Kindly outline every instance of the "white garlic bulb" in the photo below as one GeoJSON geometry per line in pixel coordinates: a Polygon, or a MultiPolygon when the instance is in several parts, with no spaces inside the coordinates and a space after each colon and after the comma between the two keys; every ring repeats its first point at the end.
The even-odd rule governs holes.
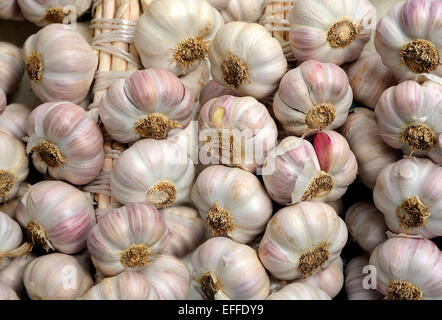
{"type": "Polygon", "coordinates": [[[414,235],[421,235],[426,238],[431,238],[442,236],[442,167],[435,164],[426,158],[406,158],[388,166],[382,170],[377,179],[373,194],[374,202],[376,206],[384,215],[386,224],[390,230],[396,233],[402,233],[414,235]]]}
{"type": "Polygon", "coordinates": [[[345,268],[345,289],[348,300],[380,300],[384,296],[375,289],[370,286],[364,287],[364,279],[370,276],[368,268],[364,274],[364,267],[369,267],[369,257],[363,256],[359,256],[350,260],[347,264],[345,268]]]}
{"type": "Polygon", "coordinates": [[[219,165],[215,165],[204,169],[199,175],[192,189],[192,201],[198,209],[201,216],[214,236],[228,236],[234,240],[241,243],[248,243],[255,239],[258,235],[264,231],[266,225],[272,214],[272,203],[265,190],[256,176],[249,172],[236,168],[231,168],[219,165]]]}
{"type": "Polygon", "coordinates": [[[442,15],[442,3],[438,0],[408,0],[399,2],[392,7],[385,16],[381,18],[377,24],[374,42],[377,51],[381,57],[384,65],[390,69],[399,81],[416,79],[420,74],[432,74],[442,77],[442,67],[440,57],[442,53],[441,31],[442,15]]]}
{"type": "Polygon", "coordinates": [[[12,136],[21,141],[26,135],[26,127],[27,119],[32,110],[29,106],[22,104],[14,104],[16,103],[6,106],[5,110],[0,116],[0,131],[8,134],[12,136]]]}
{"type": "Polygon", "coordinates": [[[277,278],[283,280],[292,280],[300,278],[306,278],[329,267],[333,261],[338,258],[347,240],[347,229],[344,222],[329,205],[321,202],[302,202],[279,210],[270,220],[259,246],[259,257],[266,269],[277,278]]]}
{"type": "Polygon", "coordinates": [[[216,98],[221,97],[225,95],[236,96],[236,93],[230,87],[218,84],[215,80],[212,79],[205,85],[201,92],[199,96],[199,102],[201,106],[205,105],[209,100],[216,98]]]}
{"type": "Polygon", "coordinates": [[[29,171],[29,166],[28,168],[29,161],[26,154],[24,145],[17,139],[7,134],[0,131],[0,204],[14,198],[17,194],[21,185],[28,175],[29,171]]]}
{"type": "Polygon", "coordinates": [[[88,268],[81,260],[76,257],[60,253],[53,253],[51,254],[42,256],[34,260],[27,265],[23,276],[23,280],[28,296],[33,300],[70,300],[78,298],[89,290],[93,285],[93,281],[88,268]]]}
{"type": "Polygon", "coordinates": [[[362,201],[354,204],[347,210],[345,218],[346,225],[353,240],[356,241],[363,250],[370,254],[380,244],[387,240],[387,226],[385,225],[384,216],[373,204],[367,201],[362,201]]]}
{"type": "Polygon", "coordinates": [[[326,292],[319,288],[310,285],[306,283],[301,283],[297,282],[285,286],[280,290],[276,292],[271,294],[266,300],[331,300],[330,296],[328,296],[326,292]]]}
{"type": "Polygon", "coordinates": [[[210,43],[218,30],[224,23],[221,14],[205,0],[156,0],[151,2],[147,9],[140,18],[135,26],[134,42],[145,68],[156,67],[166,69],[177,75],[183,75],[195,70],[202,61],[206,58],[210,43]]]}
{"type": "Polygon", "coordinates": [[[43,104],[32,111],[27,122],[27,132],[29,137],[27,145],[27,152],[32,153],[33,165],[42,173],[47,173],[55,179],[62,179],[74,184],[82,185],[90,182],[97,177],[101,170],[104,161],[103,136],[99,127],[90,117],[88,113],[79,106],[69,102],[52,102],[43,104]]]}
{"type": "Polygon", "coordinates": [[[271,36],[267,30],[259,24],[242,22],[229,22],[219,29],[209,49],[209,59],[211,63],[211,73],[214,79],[220,84],[228,86],[240,95],[245,96],[251,96],[257,99],[267,97],[276,91],[280,80],[286,72],[287,66],[287,62],[279,42],[271,36]]]}
{"type": "Polygon", "coordinates": [[[38,26],[42,27],[48,24],[55,23],[60,23],[73,22],[84,13],[91,7],[92,0],[16,0],[24,17],[38,26]]]}
{"type": "Polygon", "coordinates": [[[20,21],[25,19],[24,18],[22,14],[18,5],[17,0],[3,0],[1,1],[0,2],[0,19],[8,19],[20,21]]]}
{"type": "Polygon", "coordinates": [[[21,247],[20,246],[23,237],[21,229],[19,225],[16,221],[12,219],[4,213],[0,211],[0,271],[6,267],[10,264],[12,258],[19,257],[24,255],[30,250],[30,246],[26,244],[21,247]]]}
{"type": "Polygon", "coordinates": [[[258,21],[262,14],[263,8],[264,0],[208,0],[208,2],[220,12],[223,17],[225,23],[236,21],[254,22],[258,21]]]}
{"type": "Polygon", "coordinates": [[[22,77],[24,70],[24,65],[22,52],[19,48],[12,44],[7,42],[0,42],[0,115],[6,104],[6,96],[14,90],[22,77]]]}
{"type": "Polygon", "coordinates": [[[387,300],[442,300],[442,254],[438,247],[430,240],[396,237],[388,240],[376,248],[370,257],[370,264],[376,268],[377,290],[385,296],[387,300]]]}
{"type": "Polygon", "coordinates": [[[23,196],[16,212],[17,221],[26,229],[33,245],[40,246],[47,251],[50,249],[57,250],[64,253],[71,254],[79,252],[86,247],[87,235],[95,223],[95,215],[92,201],[89,196],[69,184],[59,181],[42,181],[30,187],[29,191],[23,196]]]}
{"type": "Polygon", "coordinates": [[[157,255],[164,250],[167,241],[169,236],[168,230],[163,217],[156,208],[143,204],[137,204],[133,203],[111,211],[101,218],[99,222],[90,230],[88,237],[87,244],[93,263],[97,270],[105,276],[114,276],[126,270],[136,271],[143,267],[150,265],[157,255]]]}
{"type": "Polygon", "coordinates": [[[394,87],[387,89],[382,95],[375,109],[376,117],[380,135],[385,142],[393,148],[402,150],[406,154],[412,154],[418,156],[427,156],[438,164],[442,164],[442,122],[440,121],[442,112],[442,86],[435,83],[430,83],[421,85],[413,81],[405,81],[394,87]]]}
{"type": "Polygon", "coordinates": [[[298,67],[288,72],[282,79],[273,101],[273,110],[276,117],[288,133],[292,135],[303,136],[308,136],[318,131],[326,129],[335,129],[344,124],[353,100],[353,94],[346,73],[339,67],[333,64],[323,63],[313,60],[309,60],[304,62],[298,67]]]}
{"type": "Polygon", "coordinates": [[[137,142],[128,149],[124,151],[116,162],[111,175],[111,190],[113,195],[118,202],[125,204],[134,202],[151,204],[162,208],[182,204],[189,201],[190,193],[195,177],[195,170],[194,165],[187,152],[179,143],[172,140],[162,140],[144,139],[137,142]]]}
{"type": "Polygon", "coordinates": [[[25,288],[23,282],[23,277],[24,271],[27,265],[37,257],[33,254],[30,253],[13,259],[11,261],[4,269],[0,270],[0,282],[5,284],[11,288],[16,292],[18,296],[23,297],[25,293],[25,288]]]}
{"type": "Polygon", "coordinates": [[[269,293],[269,287],[270,283],[269,278],[258,258],[256,252],[249,246],[237,243],[234,241],[224,237],[217,237],[208,240],[195,250],[192,257],[192,264],[193,268],[192,277],[196,284],[201,290],[204,297],[208,300],[257,300],[266,298],[269,293]]]}
{"type": "Polygon", "coordinates": [[[81,102],[87,95],[94,77],[98,63],[98,59],[97,55],[79,32],[70,26],[61,24],[50,24],[28,38],[25,43],[23,48],[26,70],[31,80],[31,86],[34,92],[43,102],[58,101],[62,101],[66,100],[75,103],[81,102]]]}
{"type": "Polygon", "coordinates": [[[376,183],[376,179],[379,174],[386,166],[395,162],[402,158],[402,153],[388,146],[379,135],[375,116],[374,112],[366,108],[355,108],[349,115],[344,125],[340,128],[340,132],[347,140],[351,149],[355,155],[358,165],[358,176],[361,182],[370,189],[373,189],[376,183]]]}
{"type": "Polygon", "coordinates": [[[20,298],[19,298],[14,290],[5,284],[4,284],[0,282],[0,301],[5,300],[20,300],[20,298]]]}
{"type": "Polygon", "coordinates": [[[333,63],[338,65],[355,60],[360,56],[365,46],[371,38],[371,34],[375,21],[375,7],[367,0],[337,0],[333,1],[313,0],[306,1],[300,0],[295,1],[289,18],[290,28],[290,43],[293,54],[298,61],[303,61],[314,59],[323,62],[333,63]]]}
{"type": "Polygon", "coordinates": [[[166,139],[171,128],[186,128],[189,124],[191,119],[194,96],[191,90],[185,87],[178,77],[166,70],[153,68],[132,73],[128,79],[122,79],[114,83],[109,89],[101,101],[99,110],[101,119],[112,138],[122,143],[133,142],[142,138],[166,139]]]}

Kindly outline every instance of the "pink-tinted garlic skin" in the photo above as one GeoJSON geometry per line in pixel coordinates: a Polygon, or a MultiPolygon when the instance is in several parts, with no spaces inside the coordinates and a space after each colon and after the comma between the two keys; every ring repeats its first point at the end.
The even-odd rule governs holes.
{"type": "Polygon", "coordinates": [[[278,291],[273,293],[266,298],[266,300],[331,300],[331,296],[330,298],[325,291],[319,288],[312,286],[307,283],[294,282],[285,286],[278,291]]]}
{"type": "Polygon", "coordinates": [[[359,256],[354,258],[348,262],[345,268],[345,290],[348,300],[381,300],[384,296],[375,289],[365,289],[363,286],[365,277],[369,276],[369,272],[363,274],[363,268],[369,265],[369,257],[363,256],[359,256]]]}
{"type": "Polygon", "coordinates": [[[5,300],[20,300],[20,299],[17,294],[12,288],[1,282],[0,283],[0,301],[5,300]]]}
{"type": "Polygon", "coordinates": [[[204,87],[201,92],[199,96],[199,102],[201,106],[205,105],[209,100],[220,97],[225,95],[236,96],[237,96],[236,92],[230,88],[230,87],[218,84],[215,80],[210,80],[204,87]]]}
{"type": "Polygon", "coordinates": [[[12,136],[21,141],[27,134],[26,129],[27,118],[33,109],[23,104],[14,104],[16,103],[6,106],[5,110],[0,116],[0,131],[4,132],[12,136]]]}
{"type": "MultiPolygon", "coordinates": [[[[12,92],[17,86],[24,72],[24,66],[23,57],[21,49],[10,43],[6,42],[0,42],[0,114],[2,113],[1,109],[5,107],[7,103],[6,101],[7,99],[6,95],[12,92]]],[[[5,1],[1,1],[2,3],[5,1]]]]}
{"type": "Polygon", "coordinates": [[[0,283],[3,283],[10,287],[21,297],[25,297],[25,289],[22,278],[23,278],[24,271],[27,265],[37,257],[37,256],[32,253],[27,254],[21,257],[15,258],[10,262],[6,268],[0,270],[0,283]]]}
{"type": "Polygon", "coordinates": [[[3,0],[1,1],[0,2],[0,19],[11,20],[21,21],[25,19],[24,18],[18,5],[17,0],[3,0]]]}

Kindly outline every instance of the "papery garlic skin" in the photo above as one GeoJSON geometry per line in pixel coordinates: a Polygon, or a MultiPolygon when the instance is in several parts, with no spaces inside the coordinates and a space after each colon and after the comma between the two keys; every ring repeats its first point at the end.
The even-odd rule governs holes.
{"type": "Polygon", "coordinates": [[[387,240],[387,235],[386,233],[388,230],[384,220],[384,215],[370,202],[366,201],[362,201],[354,204],[347,210],[345,218],[346,225],[353,240],[356,241],[363,250],[370,254],[376,247],[387,240]]]}
{"type": "Polygon", "coordinates": [[[318,131],[326,129],[335,129],[344,124],[353,100],[353,94],[346,73],[339,67],[333,64],[327,63],[323,63],[313,60],[309,60],[304,62],[298,67],[288,72],[282,79],[273,101],[273,110],[276,117],[289,134],[299,136],[308,136],[318,131]]]}
{"type": "Polygon", "coordinates": [[[192,256],[192,278],[201,289],[204,296],[207,300],[258,300],[266,298],[269,293],[269,286],[270,282],[268,276],[259,260],[255,251],[250,247],[236,242],[224,237],[217,237],[208,240],[195,250],[192,256]]]}
{"type": "Polygon", "coordinates": [[[4,284],[0,282],[0,301],[5,300],[20,300],[20,298],[19,298],[14,290],[5,284],[4,284]]]}
{"type": "Polygon", "coordinates": [[[179,142],[174,142],[173,139],[169,140],[162,140],[144,139],[137,142],[121,154],[114,167],[111,176],[111,191],[116,200],[124,205],[133,202],[150,204],[160,208],[164,208],[185,203],[189,201],[191,189],[195,178],[195,170],[194,165],[185,148],[181,146],[179,142]]]}
{"type": "Polygon", "coordinates": [[[411,80],[415,79],[422,74],[432,74],[442,77],[442,68],[440,56],[442,54],[441,31],[440,27],[442,22],[442,3],[438,0],[409,0],[399,2],[392,7],[385,16],[380,19],[377,24],[374,40],[375,47],[382,59],[384,65],[392,71],[398,81],[411,80]]]}
{"type": "Polygon", "coordinates": [[[19,189],[23,182],[27,178],[29,171],[29,161],[25,151],[24,145],[17,139],[5,133],[0,131],[0,204],[12,199],[17,196],[19,189]]]}
{"type": "Polygon", "coordinates": [[[344,203],[341,197],[340,199],[332,201],[326,202],[329,205],[335,210],[338,216],[342,216],[344,213],[344,203]]]}
{"type": "Polygon", "coordinates": [[[14,90],[17,86],[24,72],[24,67],[22,51],[19,48],[12,44],[7,42],[0,42],[0,114],[2,113],[1,109],[3,109],[6,105],[6,96],[14,90]]]}
{"type": "Polygon", "coordinates": [[[258,21],[262,14],[263,8],[264,0],[208,0],[208,2],[220,12],[223,17],[225,23],[236,21],[254,22],[258,21]]]}
{"type": "Polygon", "coordinates": [[[31,253],[12,259],[11,261],[4,269],[0,270],[0,283],[5,284],[11,288],[22,298],[25,294],[25,288],[23,282],[23,277],[24,271],[27,265],[36,258],[38,257],[31,253]]]}
{"type": "Polygon", "coordinates": [[[75,257],[66,254],[58,253],[51,254],[42,256],[34,260],[28,264],[25,270],[23,278],[24,283],[28,296],[33,300],[72,300],[79,297],[88,291],[93,285],[93,281],[87,266],[75,257]]]}
{"type": "Polygon", "coordinates": [[[33,108],[23,104],[14,104],[16,103],[6,106],[5,110],[0,116],[0,131],[8,134],[12,136],[21,141],[26,135],[26,127],[27,119],[33,108]]]}
{"type": "Polygon", "coordinates": [[[259,247],[259,258],[267,270],[278,279],[285,280],[293,280],[301,278],[306,278],[327,268],[338,258],[347,240],[347,229],[344,222],[329,205],[321,202],[301,202],[297,204],[281,209],[270,219],[259,247]]]}
{"type": "Polygon", "coordinates": [[[142,62],[145,68],[156,67],[166,69],[179,76],[194,71],[207,56],[209,46],[219,28],[224,24],[222,15],[205,0],[155,0],[150,4],[138,21],[135,28],[134,41],[142,62]]]}
{"type": "Polygon", "coordinates": [[[33,165],[42,173],[47,173],[53,178],[67,181],[74,184],[81,185],[88,183],[95,179],[100,172],[104,161],[103,136],[99,127],[81,107],[69,102],[52,102],[43,104],[32,111],[27,122],[27,132],[29,137],[27,145],[27,152],[32,153],[33,165]]]}
{"type": "Polygon", "coordinates": [[[16,216],[20,225],[26,229],[33,244],[41,247],[47,251],[50,249],[59,251],[63,253],[70,254],[79,252],[86,247],[87,235],[96,222],[92,201],[89,196],[69,184],[59,181],[42,181],[30,187],[29,191],[24,195],[17,209],[16,216]]]}
{"type": "Polygon", "coordinates": [[[392,72],[383,65],[381,58],[375,51],[371,51],[365,50],[359,58],[354,62],[345,66],[344,69],[347,73],[350,84],[353,91],[354,100],[361,103],[365,106],[374,110],[380,97],[385,90],[397,84],[397,83],[392,72]]]}
{"type": "Polygon", "coordinates": [[[201,109],[198,121],[200,135],[207,133],[210,137],[210,141],[205,140],[200,138],[200,148],[207,150],[208,161],[213,164],[223,164],[231,166],[237,166],[243,169],[254,173],[262,166],[269,152],[275,147],[278,133],[276,125],[265,106],[252,97],[245,97],[224,96],[208,101],[201,109]]]}
{"type": "Polygon", "coordinates": [[[169,236],[168,230],[163,217],[155,207],[142,204],[137,204],[133,203],[111,211],[101,218],[99,222],[92,228],[88,235],[87,246],[91,255],[92,261],[97,270],[105,276],[114,276],[126,270],[132,271],[136,271],[143,267],[149,266],[155,258],[164,248],[169,236]]]}
{"type": "Polygon", "coordinates": [[[374,112],[365,108],[355,108],[349,115],[344,125],[340,128],[340,132],[347,140],[358,162],[358,176],[361,182],[370,189],[373,189],[376,183],[376,179],[380,172],[387,166],[401,159],[403,154],[399,151],[394,149],[387,145],[379,135],[378,128],[374,112]]]}
{"type": "Polygon", "coordinates": [[[289,38],[292,51],[295,57],[299,61],[304,61],[314,59],[323,62],[333,63],[338,65],[355,60],[360,56],[365,46],[371,38],[372,29],[372,25],[375,21],[375,7],[367,0],[356,1],[350,0],[339,0],[333,1],[313,0],[305,1],[299,0],[294,2],[289,18],[290,28],[289,38]]]}
{"type": "Polygon", "coordinates": [[[276,292],[271,294],[266,300],[331,300],[331,297],[327,295],[327,293],[321,289],[310,285],[306,283],[302,283],[296,282],[283,287],[282,289],[276,292]]]}
{"type": "Polygon", "coordinates": [[[426,158],[406,158],[388,166],[382,170],[377,179],[373,194],[373,199],[376,206],[384,215],[386,224],[390,230],[398,234],[403,233],[413,235],[420,235],[428,239],[440,236],[442,236],[442,168],[426,158]]]}
{"type": "Polygon", "coordinates": [[[230,87],[218,84],[215,80],[212,79],[205,85],[200,94],[199,98],[199,102],[201,106],[205,105],[208,101],[225,95],[236,96],[236,95],[235,91],[230,88],[230,87]]]}
{"type": "Polygon", "coordinates": [[[252,241],[264,230],[266,225],[272,214],[272,203],[265,190],[256,176],[249,172],[236,168],[230,168],[219,165],[215,165],[204,169],[199,175],[192,189],[192,200],[213,236],[227,236],[240,243],[247,243],[252,241]]]}
{"type": "Polygon", "coordinates": [[[284,56],[281,46],[277,40],[273,38],[265,28],[259,24],[242,22],[237,21],[229,23],[220,28],[209,48],[209,59],[211,63],[211,73],[215,81],[222,85],[228,86],[242,96],[251,96],[257,99],[267,97],[276,91],[280,80],[286,72],[287,66],[287,62],[284,56]]]}
{"type": "Polygon", "coordinates": [[[364,279],[370,276],[369,272],[363,273],[364,267],[369,266],[369,257],[363,256],[359,256],[350,260],[347,264],[345,268],[345,290],[348,300],[381,300],[383,297],[383,295],[373,288],[364,288],[364,279]]]}
{"type": "Polygon", "coordinates": [[[0,270],[5,269],[11,261],[11,257],[8,257],[8,253],[15,249],[19,247],[22,241],[22,237],[23,237],[21,229],[19,225],[16,221],[12,219],[4,213],[0,211],[0,270]]]}
{"type": "Polygon", "coordinates": [[[0,3],[0,18],[8,20],[9,19],[19,21],[24,20],[24,18],[22,14],[18,5],[17,0],[2,0],[0,3]]]}
{"type": "Polygon", "coordinates": [[[197,68],[193,71],[187,74],[180,77],[181,81],[185,87],[190,89],[194,96],[195,103],[197,102],[202,89],[206,86],[210,79],[210,64],[208,60],[206,60],[201,62],[197,68]]]}
{"type": "Polygon", "coordinates": [[[58,101],[69,101],[75,103],[80,103],[87,95],[94,77],[98,63],[98,59],[97,55],[78,31],[67,25],[57,24],[50,24],[28,38],[25,43],[23,49],[23,53],[25,61],[25,68],[31,80],[31,86],[34,92],[43,102],[58,101]]]}
{"type": "Polygon", "coordinates": [[[71,19],[75,20],[90,8],[92,0],[17,0],[17,2],[20,7],[22,13],[26,19],[41,27],[53,23],[65,23],[65,20],[72,23],[71,19]]]}
{"type": "Polygon", "coordinates": [[[377,290],[385,296],[387,300],[442,300],[442,253],[432,241],[424,239],[420,239],[396,237],[388,240],[374,250],[370,258],[370,264],[376,268],[377,282],[377,290]]]}
{"type": "Polygon", "coordinates": [[[382,95],[375,109],[376,117],[380,135],[385,142],[393,148],[402,150],[405,154],[412,154],[418,156],[427,156],[438,164],[442,164],[442,124],[440,120],[442,112],[442,85],[438,85],[434,83],[430,86],[421,85],[413,81],[405,81],[394,87],[387,89],[382,95]]]}

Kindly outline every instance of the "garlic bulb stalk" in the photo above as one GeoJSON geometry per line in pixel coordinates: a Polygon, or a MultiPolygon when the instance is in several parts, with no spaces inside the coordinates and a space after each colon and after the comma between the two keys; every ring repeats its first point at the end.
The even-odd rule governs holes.
{"type": "Polygon", "coordinates": [[[345,289],[348,300],[379,300],[383,298],[383,295],[373,288],[371,286],[364,288],[364,279],[369,276],[369,272],[364,273],[364,268],[369,265],[369,257],[364,256],[360,256],[352,259],[347,263],[345,270],[345,289]]]}
{"type": "Polygon", "coordinates": [[[282,289],[276,292],[271,294],[266,300],[331,300],[330,296],[328,296],[326,292],[319,288],[310,285],[306,283],[300,283],[296,282],[283,287],[282,289]]]}
{"type": "Polygon", "coordinates": [[[14,258],[20,257],[27,254],[32,246],[26,243],[21,246],[22,240],[23,235],[19,224],[4,213],[0,211],[0,270],[4,269],[11,263],[11,259],[14,258]]]}
{"type": "Polygon", "coordinates": [[[262,14],[263,8],[264,0],[208,0],[208,2],[220,12],[223,18],[225,23],[236,21],[254,22],[258,21],[262,14]]]}
{"type": "MultiPolygon", "coordinates": [[[[24,67],[22,51],[14,45],[7,42],[0,42],[0,115],[7,104],[6,95],[12,92],[17,86],[19,82],[22,77],[24,71],[24,67]]],[[[1,7],[4,1],[2,1],[1,7]]]]}
{"type": "Polygon", "coordinates": [[[4,0],[0,2],[0,18],[3,19],[10,20],[8,19],[20,21],[25,19],[24,18],[22,14],[18,5],[17,0],[4,0]]]}
{"type": "Polygon", "coordinates": [[[205,105],[209,100],[227,95],[232,96],[236,96],[236,95],[235,91],[230,88],[230,87],[218,84],[215,80],[212,79],[205,85],[201,92],[199,96],[199,102],[201,106],[205,105]]]}
{"type": "Polygon", "coordinates": [[[8,134],[20,141],[26,136],[26,125],[27,119],[32,110],[33,109],[23,104],[14,104],[16,103],[6,106],[5,110],[0,116],[0,131],[8,134]]]}
{"type": "Polygon", "coordinates": [[[23,282],[23,277],[24,271],[27,265],[36,258],[38,257],[31,253],[12,259],[11,261],[4,269],[0,270],[0,283],[5,284],[11,288],[16,292],[18,296],[23,297],[25,296],[25,288],[23,282]]]}
{"type": "Polygon", "coordinates": [[[0,301],[5,300],[20,300],[20,298],[19,298],[14,290],[5,284],[4,284],[0,282],[0,301]]]}

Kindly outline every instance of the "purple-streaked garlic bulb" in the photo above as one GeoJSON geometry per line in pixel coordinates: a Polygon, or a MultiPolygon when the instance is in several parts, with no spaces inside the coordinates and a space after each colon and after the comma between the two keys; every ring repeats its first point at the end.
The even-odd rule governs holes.
{"type": "Polygon", "coordinates": [[[420,74],[432,74],[442,77],[442,71],[441,59],[442,49],[441,34],[442,12],[442,2],[439,0],[409,0],[399,2],[392,7],[385,16],[380,19],[377,24],[374,42],[377,51],[381,57],[384,64],[396,77],[400,81],[416,79],[420,74]]]}
{"type": "Polygon", "coordinates": [[[52,249],[68,254],[78,253],[85,248],[87,243],[87,236],[89,232],[96,223],[94,209],[92,202],[89,196],[72,186],[64,182],[58,181],[42,181],[30,187],[21,200],[16,212],[17,220],[26,230],[34,246],[39,246],[48,251],[52,249]]]}
{"type": "Polygon", "coordinates": [[[341,0],[329,1],[319,0],[299,1],[295,1],[289,17],[290,29],[290,33],[289,38],[292,51],[295,57],[299,61],[304,61],[314,59],[323,62],[333,63],[338,65],[355,60],[360,56],[366,44],[370,40],[375,21],[375,7],[367,0],[353,1],[355,0],[341,0]]]}
{"type": "Polygon", "coordinates": [[[215,165],[204,169],[199,175],[192,189],[192,200],[213,236],[227,236],[240,243],[248,243],[255,239],[258,235],[264,231],[266,225],[272,214],[272,202],[257,177],[251,173],[237,168],[231,168],[219,165],[215,165]]]}
{"type": "Polygon", "coordinates": [[[374,202],[376,206],[384,215],[386,224],[390,230],[398,234],[403,233],[413,235],[420,235],[426,238],[431,238],[442,236],[442,167],[435,164],[426,158],[406,158],[388,166],[382,170],[377,179],[373,194],[374,202]]]}
{"type": "Polygon", "coordinates": [[[375,289],[371,287],[372,283],[368,281],[371,275],[371,281],[373,281],[373,275],[370,274],[370,269],[368,269],[369,263],[369,257],[363,256],[359,256],[350,260],[347,264],[345,268],[345,290],[348,300],[381,300],[384,296],[375,289]],[[364,283],[366,283],[365,287],[364,289],[364,283]],[[367,266],[366,270],[363,269],[367,266]]]}
{"type": "Polygon", "coordinates": [[[24,20],[24,18],[22,14],[18,5],[17,0],[4,0],[0,1],[0,19],[13,20],[19,21],[24,20]]]}
{"type": "Polygon", "coordinates": [[[366,201],[362,201],[354,204],[347,210],[345,220],[347,227],[352,239],[358,243],[361,248],[369,254],[379,245],[387,240],[387,226],[385,225],[384,216],[371,202],[366,201]]]}
{"type": "Polygon", "coordinates": [[[341,126],[347,118],[353,99],[353,94],[346,74],[343,69],[334,64],[327,63],[323,63],[313,60],[309,60],[304,62],[298,67],[288,72],[282,79],[273,101],[273,109],[275,116],[282,125],[285,131],[292,135],[301,136],[308,136],[318,131],[326,129],[335,129],[341,126]]]}
{"type": "Polygon", "coordinates": [[[55,23],[71,23],[76,21],[76,19],[86,12],[91,7],[92,0],[16,0],[24,17],[38,26],[42,27],[48,24],[55,23]]]}
{"type": "Polygon", "coordinates": [[[0,270],[0,283],[5,284],[11,288],[16,292],[18,296],[23,297],[25,296],[25,288],[23,282],[23,277],[24,271],[27,265],[36,258],[38,257],[31,253],[12,259],[11,261],[4,269],[0,270]]]}
{"type": "Polygon", "coordinates": [[[88,248],[93,263],[97,270],[105,276],[113,276],[127,270],[132,271],[137,271],[144,267],[149,266],[159,253],[163,251],[168,240],[169,232],[161,214],[155,207],[144,204],[139,204],[133,203],[111,211],[101,218],[99,222],[95,225],[89,233],[87,241],[88,248]]]}
{"type": "Polygon", "coordinates": [[[355,156],[358,164],[358,177],[363,184],[372,190],[376,183],[376,179],[380,172],[387,166],[401,159],[403,154],[399,151],[394,149],[387,145],[379,135],[374,111],[364,108],[355,108],[349,115],[344,125],[340,128],[340,132],[347,140],[351,149],[355,156]]]}
{"type": "Polygon", "coordinates": [[[345,66],[344,69],[346,71],[353,93],[354,100],[361,103],[365,106],[374,110],[381,95],[385,90],[397,84],[397,83],[392,72],[383,65],[381,58],[375,51],[367,51],[369,50],[363,52],[361,56],[354,62],[345,66]]]}
{"type": "Polygon", "coordinates": [[[258,21],[261,16],[263,12],[263,8],[264,0],[208,0],[208,2],[220,12],[223,18],[225,23],[236,21],[254,22],[258,21]]]}
{"type": "Polygon", "coordinates": [[[123,143],[133,142],[143,138],[160,139],[166,139],[171,129],[178,128],[185,129],[190,123],[194,101],[194,95],[190,89],[185,87],[178,77],[164,69],[153,68],[134,72],[128,79],[121,79],[114,83],[109,89],[100,104],[99,110],[101,119],[112,138],[123,143]]]}
{"type": "Polygon", "coordinates": [[[201,106],[205,105],[209,100],[227,95],[232,96],[236,96],[236,93],[230,87],[218,84],[215,80],[210,80],[204,87],[201,92],[199,96],[199,102],[201,106]]]}
{"type": "Polygon", "coordinates": [[[291,136],[283,139],[267,158],[263,168],[263,178],[265,186],[271,198],[279,204],[287,205],[304,201],[333,201],[341,198],[351,183],[355,180],[357,172],[357,163],[354,155],[344,137],[334,131],[327,130],[317,133],[313,140],[313,145],[307,140],[291,136]]]}
{"type": "Polygon", "coordinates": [[[160,208],[164,208],[174,205],[179,205],[190,201],[190,193],[195,177],[195,169],[192,160],[189,156],[187,151],[180,143],[180,141],[166,140],[143,139],[137,142],[132,146],[121,154],[114,167],[111,176],[111,190],[113,195],[118,202],[125,204],[133,202],[150,204],[160,208]]]}
{"type": "Polygon", "coordinates": [[[5,300],[20,300],[20,299],[14,289],[1,282],[0,283],[0,301],[5,300]]]}
{"type": "Polygon", "coordinates": [[[5,110],[0,116],[0,131],[8,134],[12,136],[21,141],[27,135],[26,131],[26,127],[27,119],[32,110],[29,106],[22,104],[14,104],[16,103],[6,106],[5,110]]]}
{"type": "Polygon", "coordinates": [[[160,211],[170,232],[170,237],[163,252],[181,258],[194,250],[203,240],[205,235],[204,224],[197,210],[189,206],[175,206],[159,210],[160,211]]]}
{"type": "Polygon", "coordinates": [[[14,220],[4,213],[0,211],[0,270],[6,268],[11,262],[13,258],[20,257],[27,254],[31,247],[30,245],[26,243],[21,246],[22,242],[23,235],[19,224],[14,220]]]}
{"type": "Polygon", "coordinates": [[[24,72],[24,66],[23,57],[21,49],[10,43],[6,42],[0,42],[0,115],[6,106],[7,102],[6,96],[14,90],[17,86],[24,72]]]}
{"type": "Polygon", "coordinates": [[[266,298],[269,294],[269,287],[270,283],[269,278],[254,249],[246,245],[238,243],[225,237],[217,237],[208,240],[195,250],[192,256],[192,266],[193,268],[192,277],[196,285],[200,290],[204,298],[208,300],[258,300],[266,298]]]}
{"type": "Polygon", "coordinates": [[[303,202],[281,209],[271,218],[259,246],[259,258],[267,270],[278,279],[285,280],[292,280],[309,277],[329,267],[340,255],[342,249],[347,241],[347,229],[344,222],[329,205],[321,202],[303,202]]]}
{"type": "Polygon", "coordinates": [[[98,59],[97,55],[79,32],[69,25],[57,24],[50,24],[28,38],[25,43],[23,49],[23,53],[25,61],[25,68],[31,81],[31,86],[34,92],[43,102],[58,101],[70,101],[74,103],[80,103],[87,95],[94,77],[98,63],[98,59]]]}
{"type": "Polygon", "coordinates": [[[294,282],[296,283],[289,284],[283,287],[283,288],[267,297],[266,300],[331,300],[331,297],[327,295],[327,293],[321,289],[310,285],[305,283],[294,282]]]}
{"type": "Polygon", "coordinates": [[[405,81],[394,87],[387,89],[380,98],[375,110],[379,133],[383,140],[393,148],[402,150],[405,154],[412,154],[418,156],[427,156],[438,164],[442,164],[442,124],[441,120],[442,110],[442,85],[431,82],[421,85],[413,81],[405,81]]]}
{"type": "Polygon", "coordinates": [[[32,153],[33,165],[42,173],[47,173],[53,178],[67,181],[74,184],[81,185],[88,183],[95,179],[101,171],[104,161],[103,136],[99,127],[84,109],[70,102],[52,102],[43,104],[32,111],[27,122],[27,132],[29,137],[27,145],[27,152],[32,153]]]}
{"type": "Polygon", "coordinates": [[[93,280],[88,265],[78,257],[60,253],[53,253],[48,255],[44,255],[34,260],[27,265],[23,276],[23,280],[28,296],[33,300],[73,300],[85,294],[93,285],[93,280]]]}
{"type": "MultiPolygon", "coordinates": [[[[203,164],[223,164],[231,166],[236,166],[251,172],[256,172],[263,164],[270,150],[275,147],[278,133],[276,125],[265,106],[252,97],[238,97],[226,95],[209,101],[201,108],[198,124],[200,135],[200,147],[206,157],[203,164]]],[[[201,156],[200,151],[200,160],[203,160],[201,156]]]]}
{"type": "Polygon", "coordinates": [[[438,247],[430,240],[411,238],[396,237],[388,240],[376,248],[370,256],[370,264],[376,268],[376,289],[385,296],[387,300],[442,300],[442,254],[438,247]]]}

